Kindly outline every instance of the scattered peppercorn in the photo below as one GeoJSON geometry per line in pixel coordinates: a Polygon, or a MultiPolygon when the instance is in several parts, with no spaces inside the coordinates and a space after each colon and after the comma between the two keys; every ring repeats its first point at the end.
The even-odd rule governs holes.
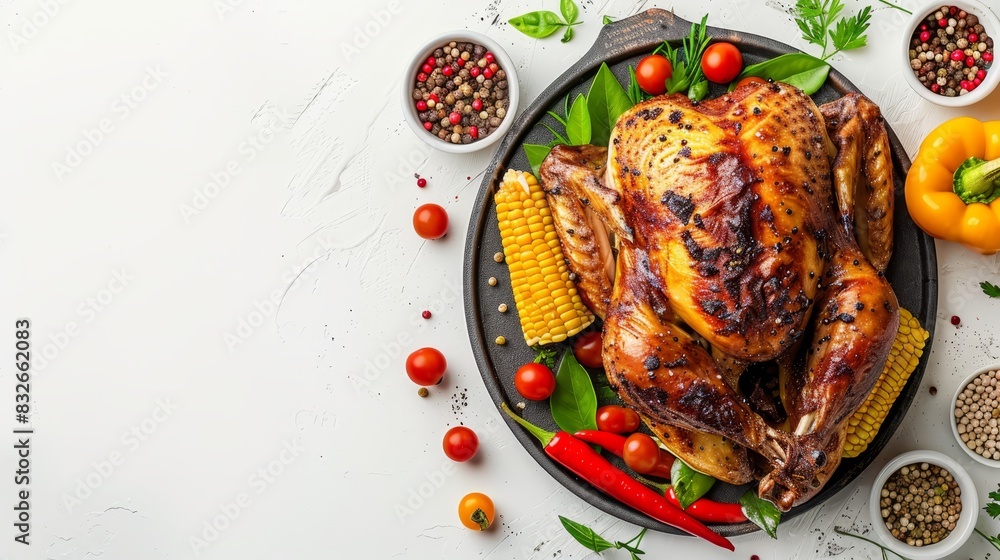
{"type": "Polygon", "coordinates": [[[937,394],[937,390],[936,386],[930,386],[929,389],[929,393],[931,396],[935,396],[937,394]]]}
{"type": "Polygon", "coordinates": [[[880,495],[881,516],[891,534],[897,539],[911,546],[919,547],[934,544],[944,539],[955,529],[962,510],[961,491],[952,474],[940,466],[924,462],[904,466],[890,476],[881,490],[880,495]]]}
{"type": "Polygon", "coordinates": [[[499,263],[503,262],[504,258],[504,256],[502,252],[496,252],[494,256],[494,261],[498,263],[499,263]]]}
{"type": "Polygon", "coordinates": [[[496,62],[495,56],[484,47],[473,43],[452,41],[435,50],[426,60],[416,78],[412,95],[419,118],[425,129],[444,141],[457,144],[467,144],[491,135],[498,128],[505,117],[509,106],[509,86],[506,73],[496,62]]]}
{"type": "Polygon", "coordinates": [[[498,307],[498,312],[503,313],[507,312],[508,308],[508,307],[505,303],[501,303],[498,307]]]}
{"type": "Polygon", "coordinates": [[[969,382],[956,399],[954,414],[957,432],[968,449],[987,459],[1000,460],[1000,397],[1000,371],[990,371],[977,376],[973,381],[969,382]]]}
{"type": "Polygon", "coordinates": [[[498,281],[497,280],[495,277],[490,277],[488,280],[488,284],[491,286],[496,286],[498,281]]]}
{"type": "Polygon", "coordinates": [[[959,326],[961,322],[961,320],[959,316],[956,315],[951,317],[951,324],[955,326],[959,326]]]}
{"type": "Polygon", "coordinates": [[[966,94],[980,86],[993,59],[994,40],[987,33],[977,16],[955,6],[943,6],[926,17],[913,33],[908,54],[911,68],[922,85],[936,94],[952,97],[966,94]]]}
{"type": "Polygon", "coordinates": [[[501,346],[506,344],[506,339],[504,336],[500,335],[501,336],[496,337],[495,342],[497,345],[501,345],[501,346]]]}
{"type": "Polygon", "coordinates": [[[427,310],[424,310],[421,314],[422,318],[425,319],[430,319],[432,315],[431,311],[427,310]]]}
{"type": "Polygon", "coordinates": [[[422,398],[426,398],[429,394],[428,388],[424,387],[420,387],[417,392],[418,396],[422,398]]]}

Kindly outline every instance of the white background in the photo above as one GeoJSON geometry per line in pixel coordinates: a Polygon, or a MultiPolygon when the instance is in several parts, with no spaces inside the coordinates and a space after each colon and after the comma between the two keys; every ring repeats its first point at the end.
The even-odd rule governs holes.
{"type": "MultiPolygon", "coordinates": [[[[428,151],[402,123],[397,78],[415,47],[444,30],[471,28],[499,40],[517,62],[522,84],[522,109],[592,44],[604,14],[622,18],[654,4],[622,0],[582,2],[583,24],[570,44],[528,39],[501,22],[527,10],[558,7],[556,0],[454,0],[390,3],[214,0],[162,2],[4,0],[0,52],[0,101],[4,127],[0,216],[2,337],[11,356],[0,364],[4,425],[13,428],[13,321],[30,317],[35,351],[30,548],[13,543],[13,439],[0,450],[1,558],[394,558],[505,559],[582,558],[587,555],[557,524],[559,513],[591,525],[609,538],[628,540],[637,528],[604,516],[556,484],[515,441],[483,389],[467,340],[460,291],[465,233],[473,200],[492,151],[457,157],[428,151]],[[450,363],[446,383],[421,400],[402,370],[406,352],[428,344],[444,350],[450,363]],[[472,490],[493,496],[503,520],[494,531],[478,535],[461,527],[454,512],[459,498],[472,490]],[[460,421],[478,430],[483,443],[478,461],[453,468],[439,449],[443,431],[460,421]],[[414,207],[432,201],[447,206],[452,231],[443,241],[421,242],[409,225],[414,207]],[[239,515],[217,534],[205,529],[223,510],[239,515]],[[415,188],[414,172],[429,178],[426,190],[415,188]],[[427,307],[435,312],[428,322],[418,316],[427,307]]],[[[997,473],[975,465],[958,449],[947,427],[948,402],[961,375],[1000,361],[998,301],[989,301],[976,286],[981,279],[1000,280],[1000,261],[939,243],[941,294],[938,333],[920,393],[892,444],[859,482],[819,509],[781,527],[777,543],[758,536],[738,538],[735,558],[880,557],[871,546],[831,534],[834,524],[868,530],[867,487],[880,465],[900,451],[925,447],[949,452],[972,471],[984,495],[998,480],[997,473]],[[962,316],[961,329],[948,324],[953,313],[962,316]]],[[[879,6],[864,50],[835,57],[834,64],[878,103],[912,155],[925,132],[952,115],[1000,119],[1000,91],[970,110],[942,110],[923,101],[902,83],[899,53],[904,14],[879,6]]],[[[710,24],[772,36],[804,48],[787,10],[791,1],[659,2],[689,20],[710,12],[710,24]]],[[[730,557],[693,539],[650,534],[643,543],[648,557],[730,557]]],[[[976,537],[956,557],[984,557],[989,547],[976,537]]],[[[979,527],[1000,530],[984,517],[979,527]]]]}

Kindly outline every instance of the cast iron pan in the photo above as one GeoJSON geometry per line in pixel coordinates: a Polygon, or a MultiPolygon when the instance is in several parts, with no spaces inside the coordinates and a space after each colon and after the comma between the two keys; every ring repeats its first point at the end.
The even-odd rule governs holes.
{"type": "MultiPolygon", "coordinates": [[[[654,9],[605,26],[590,51],[558,78],[517,118],[487,170],[473,212],[466,244],[464,276],[466,318],[473,352],[487,388],[495,404],[525,402],[513,389],[513,375],[517,368],[535,357],[525,344],[516,314],[506,265],[493,260],[494,254],[502,249],[492,197],[505,169],[531,169],[521,148],[522,142],[545,144],[551,139],[549,132],[536,124],[544,118],[555,124],[545,113],[550,109],[561,112],[562,99],[568,94],[585,93],[600,64],[606,61],[622,83],[628,84],[628,68],[664,40],[679,42],[689,31],[692,24],[665,10],[654,9]],[[501,347],[493,341],[500,334],[511,342],[501,347]],[[502,314],[496,309],[501,302],[509,305],[512,311],[502,314]],[[486,281],[492,276],[500,281],[492,288],[486,281]]],[[[785,514],[786,520],[817,506],[851,483],[875,458],[899,426],[918,389],[930,351],[937,304],[937,266],[934,242],[911,221],[904,207],[902,182],[910,163],[901,144],[890,129],[889,133],[896,176],[895,252],[887,274],[901,305],[909,309],[932,334],[922,359],[868,450],[856,459],[845,460],[817,497],[785,514]]],[[[535,460],[559,482],[588,503],[633,524],[668,533],[684,534],[653,520],[609,498],[547,457],[533,437],[501,413],[522,445],[535,460]]],[[[709,36],[738,45],[748,65],[797,50],[777,41],[751,34],[710,27],[709,36]]],[[[833,69],[824,87],[812,97],[819,104],[838,98],[845,93],[860,91],[841,74],[833,69]]],[[[529,402],[522,416],[547,429],[556,430],[547,402],[529,402]]],[[[718,483],[708,496],[715,500],[734,502],[747,488],[718,483]]],[[[749,533],[758,527],[746,522],[739,525],[719,525],[712,528],[726,536],[749,533]]],[[[722,87],[714,85],[709,97],[723,93],[722,87]]]]}

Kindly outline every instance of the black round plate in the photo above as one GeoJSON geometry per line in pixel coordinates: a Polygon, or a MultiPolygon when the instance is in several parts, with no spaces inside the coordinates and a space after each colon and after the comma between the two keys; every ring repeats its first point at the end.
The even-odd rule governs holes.
{"type": "MultiPolygon", "coordinates": [[[[514,306],[506,264],[494,262],[493,255],[502,249],[492,197],[505,169],[531,169],[521,148],[522,143],[546,144],[551,134],[538,125],[549,109],[560,111],[564,96],[585,93],[600,64],[606,61],[623,84],[627,84],[628,68],[664,40],[679,42],[689,31],[692,24],[664,10],[653,9],[604,27],[591,51],[559,77],[521,114],[503,140],[484,177],[470,223],[465,252],[464,283],[466,317],[473,352],[487,388],[496,406],[505,401],[509,406],[524,401],[513,388],[513,374],[519,366],[535,358],[532,351],[525,345],[514,306]],[[501,314],[496,309],[501,302],[509,305],[513,312],[501,314]],[[511,342],[504,346],[496,345],[494,339],[501,334],[511,342]],[[492,276],[499,280],[498,286],[490,287],[487,281],[492,276]]],[[[931,334],[923,357],[868,450],[855,459],[845,460],[817,497],[785,514],[787,520],[819,505],[857,478],[881,451],[899,425],[917,392],[930,351],[937,304],[937,266],[934,242],[913,223],[905,210],[902,187],[910,162],[894,133],[889,129],[896,178],[895,252],[887,274],[901,305],[911,311],[931,334]]],[[[659,523],[609,498],[547,457],[532,436],[501,414],[530,455],[560,483],[589,503],[617,517],[643,527],[669,533],[682,534],[679,530],[659,523]]],[[[786,45],[757,35],[709,27],[709,36],[738,45],[748,65],[798,50],[786,45]]],[[[859,90],[834,69],[823,88],[812,97],[819,104],[859,90]]],[[[536,425],[555,430],[547,402],[529,402],[522,415],[536,425]]],[[[735,502],[745,488],[718,483],[708,496],[719,501],[735,502]]],[[[738,525],[717,525],[712,528],[725,536],[749,533],[758,527],[746,522],[738,525]]],[[[714,84],[710,96],[721,94],[723,90],[714,84]]]]}

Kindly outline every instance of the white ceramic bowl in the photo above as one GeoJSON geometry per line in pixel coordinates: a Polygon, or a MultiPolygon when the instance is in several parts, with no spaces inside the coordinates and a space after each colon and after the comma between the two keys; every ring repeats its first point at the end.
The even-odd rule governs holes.
{"type": "Polygon", "coordinates": [[[954,412],[958,397],[968,384],[981,374],[993,371],[1000,370],[1000,365],[985,368],[975,372],[963,380],[957,388],[953,397],[949,411],[951,429],[960,448],[974,460],[984,465],[995,468],[1000,468],[1000,461],[986,458],[969,449],[961,439],[958,432],[957,427],[958,423],[955,417],[954,412]]]}
{"type": "Polygon", "coordinates": [[[963,545],[973,533],[979,510],[978,494],[972,478],[954,459],[938,452],[927,450],[919,450],[901,454],[885,465],[876,478],[871,490],[870,503],[870,511],[875,532],[883,543],[890,549],[911,560],[936,560],[951,554],[963,545]],[[944,468],[953,475],[959,486],[961,493],[962,510],[956,528],[944,539],[935,544],[919,547],[911,546],[893,537],[881,517],[880,496],[881,490],[890,476],[903,466],[925,462],[944,468]]]}
{"type": "Polygon", "coordinates": [[[994,39],[994,55],[1000,50],[1000,18],[985,5],[977,0],[943,0],[926,4],[915,10],[903,31],[902,56],[904,78],[908,85],[923,98],[938,105],[950,107],[964,107],[978,102],[990,95],[1000,82],[1000,67],[995,58],[987,73],[985,80],[974,90],[964,95],[949,97],[935,93],[924,87],[914,74],[910,64],[909,49],[913,33],[923,21],[925,17],[944,5],[955,6],[978,17],[987,34],[994,39]]]}
{"type": "Polygon", "coordinates": [[[519,83],[514,62],[499,44],[484,35],[468,30],[461,30],[442,34],[428,41],[414,55],[401,80],[401,97],[402,107],[406,122],[418,137],[433,148],[452,153],[470,153],[488,147],[504,136],[514,122],[519,100],[519,83]],[[487,137],[465,144],[456,144],[442,140],[424,129],[419,119],[412,93],[415,81],[420,68],[433,51],[452,41],[468,42],[482,46],[494,54],[497,63],[506,73],[508,85],[508,107],[499,127],[487,137]]]}

